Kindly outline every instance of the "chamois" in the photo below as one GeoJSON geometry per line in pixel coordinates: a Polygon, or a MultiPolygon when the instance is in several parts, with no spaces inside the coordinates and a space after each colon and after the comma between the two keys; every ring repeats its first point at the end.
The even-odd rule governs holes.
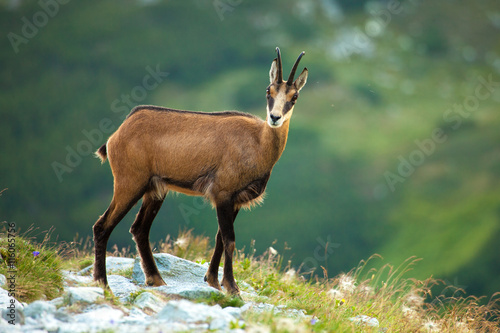
{"type": "Polygon", "coordinates": [[[308,72],[306,67],[294,82],[295,73],[303,52],[297,58],[287,81],[283,81],[280,49],[276,48],[277,56],[272,63],[270,71],[270,84],[267,88],[267,114],[266,121],[252,115],[235,111],[213,112],[198,112],[178,110],[154,106],[138,106],[133,109],[118,129],[96,153],[103,164],[108,158],[114,179],[114,194],[109,207],[93,226],[95,250],[94,280],[107,286],[106,267],[106,247],[111,232],[138,200],[142,197],[142,205],[130,230],[141,258],[141,263],[147,286],[165,285],[154,260],[149,241],[150,227],[168,192],[173,191],[196,196],[203,196],[210,201],[216,210],[218,225],[215,248],[205,279],[209,285],[220,290],[222,285],[229,294],[239,295],[239,289],[234,279],[232,261],[235,244],[234,221],[240,209],[249,207],[262,201],[264,192],[273,167],[285,149],[289,127],[289,123],[299,92],[306,83],[308,72]],[[223,252],[225,256],[223,279],[219,285],[218,270],[223,252]]]}

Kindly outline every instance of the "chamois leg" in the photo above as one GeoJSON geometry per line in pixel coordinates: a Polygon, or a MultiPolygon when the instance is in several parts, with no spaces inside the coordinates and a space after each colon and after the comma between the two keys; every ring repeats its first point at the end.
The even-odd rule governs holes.
{"type": "MultiPolygon", "coordinates": [[[[205,281],[211,286],[217,289],[221,289],[218,279],[218,270],[223,252],[224,252],[224,248],[221,231],[219,226],[216,238],[216,242],[214,252],[211,259],[210,263],[209,268],[204,278],[205,281]]],[[[233,223],[239,211],[239,209],[235,209],[233,216],[233,223]]]]}
{"type": "Polygon", "coordinates": [[[222,241],[224,249],[224,275],[221,283],[228,293],[234,295],[239,295],[239,289],[234,279],[232,262],[233,260],[233,255],[235,248],[235,239],[234,226],[235,208],[233,202],[229,202],[217,206],[217,214],[219,227],[222,237],[222,241]]]}
{"type": "Polygon", "coordinates": [[[106,266],[106,253],[107,243],[111,233],[116,226],[123,218],[144,193],[144,189],[137,189],[133,191],[125,190],[115,187],[113,198],[107,210],[96,222],[93,227],[95,254],[94,271],[93,275],[96,282],[102,283],[107,287],[106,266]]]}
{"type": "Polygon", "coordinates": [[[159,272],[152,253],[149,241],[149,234],[152,223],[156,215],[163,204],[163,200],[153,199],[149,193],[146,193],[143,198],[143,203],[130,230],[137,247],[137,249],[141,258],[141,264],[145,277],[145,284],[149,286],[160,286],[166,284],[162,278],[159,272]]]}

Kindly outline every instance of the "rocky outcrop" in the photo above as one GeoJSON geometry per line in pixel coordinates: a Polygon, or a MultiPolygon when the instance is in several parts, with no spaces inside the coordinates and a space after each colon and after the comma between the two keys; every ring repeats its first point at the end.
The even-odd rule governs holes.
{"type": "Polygon", "coordinates": [[[66,288],[63,296],[50,301],[36,301],[30,304],[23,304],[9,296],[6,290],[0,288],[0,332],[54,332],[63,333],[94,332],[177,332],[194,331],[239,332],[245,324],[243,319],[248,312],[268,312],[301,319],[306,318],[304,311],[289,309],[255,301],[258,297],[251,287],[242,281],[240,284],[245,305],[241,307],[229,307],[223,308],[219,305],[210,305],[199,302],[214,296],[219,296],[222,292],[209,286],[203,280],[208,265],[201,265],[167,254],[156,254],[155,258],[160,272],[167,285],[160,287],[148,287],[144,285],[144,276],[140,267],[139,259],[107,257],[108,284],[115,297],[110,297],[102,288],[92,286],[91,267],[78,272],[65,272],[66,288]],[[15,311],[11,319],[8,307],[14,302],[15,311]],[[13,317],[15,325],[8,323],[13,317]]]}

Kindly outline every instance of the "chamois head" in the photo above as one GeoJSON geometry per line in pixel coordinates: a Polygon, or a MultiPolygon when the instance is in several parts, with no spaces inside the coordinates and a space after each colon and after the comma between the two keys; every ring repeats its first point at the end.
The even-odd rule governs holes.
{"type": "Polygon", "coordinates": [[[282,65],[280,51],[278,47],[276,47],[277,56],[272,63],[270,71],[270,85],[266,88],[267,96],[267,123],[274,128],[280,127],[283,123],[291,117],[294,105],[298,97],[300,91],[307,81],[308,71],[305,67],[298,78],[294,81],[295,73],[301,58],[306,52],[301,52],[296,61],[290,73],[288,80],[285,82],[282,77],[282,65]]]}

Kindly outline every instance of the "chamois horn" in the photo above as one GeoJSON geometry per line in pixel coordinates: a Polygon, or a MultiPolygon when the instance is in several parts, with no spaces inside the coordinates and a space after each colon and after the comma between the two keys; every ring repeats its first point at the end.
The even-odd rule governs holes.
{"type": "Polygon", "coordinates": [[[276,47],[277,57],[277,83],[279,84],[283,82],[282,75],[282,64],[280,51],[279,47],[276,47]]]}
{"type": "Polygon", "coordinates": [[[294,78],[295,74],[297,68],[301,58],[305,53],[303,50],[298,57],[290,73],[287,83],[288,86],[291,86],[293,83],[294,78]]]}

